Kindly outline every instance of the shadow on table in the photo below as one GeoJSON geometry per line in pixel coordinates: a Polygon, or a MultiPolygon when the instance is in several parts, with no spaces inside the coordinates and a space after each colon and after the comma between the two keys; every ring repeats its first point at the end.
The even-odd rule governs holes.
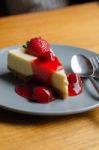
{"type": "Polygon", "coordinates": [[[12,124],[15,125],[13,124],[18,125],[39,125],[37,126],[43,125],[55,123],[59,123],[63,122],[68,123],[72,121],[72,122],[76,120],[87,119],[92,122],[97,126],[99,127],[99,115],[97,114],[97,110],[93,110],[85,113],[73,115],[65,116],[37,116],[21,114],[14,112],[10,112],[12,111],[5,110],[1,108],[0,109],[0,123],[12,124]]]}

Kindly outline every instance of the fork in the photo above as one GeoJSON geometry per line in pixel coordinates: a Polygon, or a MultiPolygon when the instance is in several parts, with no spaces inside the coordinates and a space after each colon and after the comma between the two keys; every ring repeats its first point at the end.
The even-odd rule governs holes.
{"type": "MultiPolygon", "coordinates": [[[[92,64],[93,68],[93,72],[92,77],[96,78],[97,79],[99,79],[99,57],[95,56],[97,57],[92,57],[90,60],[92,64]]],[[[93,80],[91,80],[95,87],[99,94],[99,84],[96,82],[98,81],[96,81],[92,78],[91,79],[93,80]],[[95,84],[94,85],[94,83],[95,83],[95,84]]]]}
{"type": "Polygon", "coordinates": [[[98,79],[99,77],[99,57],[97,56],[95,57],[93,57],[90,59],[93,66],[93,75],[92,76],[98,79]]]}

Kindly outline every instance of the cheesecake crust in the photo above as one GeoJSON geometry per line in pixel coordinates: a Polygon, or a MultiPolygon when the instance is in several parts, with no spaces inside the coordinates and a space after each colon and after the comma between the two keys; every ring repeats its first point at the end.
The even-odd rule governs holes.
{"type": "Polygon", "coordinates": [[[32,79],[34,77],[32,76],[26,76],[22,74],[21,74],[8,66],[7,67],[12,74],[20,79],[22,79],[24,81],[28,81],[32,79]]]}

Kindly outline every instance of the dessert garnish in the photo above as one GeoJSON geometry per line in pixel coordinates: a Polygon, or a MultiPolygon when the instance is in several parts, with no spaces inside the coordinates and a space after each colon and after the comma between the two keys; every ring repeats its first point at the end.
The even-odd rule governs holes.
{"type": "Polygon", "coordinates": [[[39,58],[40,57],[44,57],[44,59],[48,59],[47,58],[49,59],[50,58],[50,54],[53,53],[50,49],[50,44],[45,40],[40,37],[35,37],[37,38],[33,38],[29,41],[25,43],[27,44],[22,46],[26,49],[26,53],[39,58]]]}

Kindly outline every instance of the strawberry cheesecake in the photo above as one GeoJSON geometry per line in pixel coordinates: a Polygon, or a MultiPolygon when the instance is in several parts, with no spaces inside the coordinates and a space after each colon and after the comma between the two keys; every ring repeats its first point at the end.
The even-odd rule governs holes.
{"type": "Polygon", "coordinates": [[[15,49],[9,51],[8,56],[8,67],[12,73],[16,74],[17,76],[22,78],[25,79],[33,77],[35,77],[41,82],[53,88],[60,96],[60,97],[64,99],[68,97],[68,82],[66,74],[64,70],[64,68],[58,57],[55,55],[51,48],[49,43],[45,40],[39,37],[35,38],[33,38],[24,45],[22,47],[15,49]]]}

